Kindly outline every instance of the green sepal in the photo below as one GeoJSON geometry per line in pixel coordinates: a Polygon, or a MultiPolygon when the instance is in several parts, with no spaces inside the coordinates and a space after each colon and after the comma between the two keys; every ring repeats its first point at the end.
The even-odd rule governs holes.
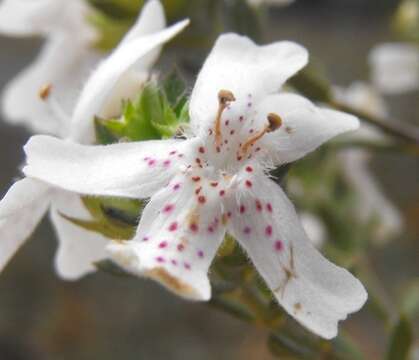
{"type": "Polygon", "coordinates": [[[122,268],[114,262],[112,260],[106,259],[108,260],[102,260],[94,263],[94,266],[99,270],[114,276],[123,277],[132,277],[134,276],[127,272],[122,268]]]}
{"type": "Polygon", "coordinates": [[[186,93],[186,86],[183,80],[176,74],[172,74],[164,81],[164,85],[161,89],[153,82],[148,82],[139,95],[136,101],[126,100],[122,105],[122,117],[114,119],[95,119],[95,126],[97,142],[101,144],[109,144],[121,141],[140,141],[171,138],[180,132],[189,120],[189,111],[185,93],[186,93]]]}
{"type": "Polygon", "coordinates": [[[132,239],[135,234],[135,228],[130,227],[125,225],[125,226],[113,224],[109,221],[83,220],[68,216],[60,212],[60,214],[63,218],[77,226],[85,229],[86,230],[98,233],[110,239],[127,240],[132,239]]]}

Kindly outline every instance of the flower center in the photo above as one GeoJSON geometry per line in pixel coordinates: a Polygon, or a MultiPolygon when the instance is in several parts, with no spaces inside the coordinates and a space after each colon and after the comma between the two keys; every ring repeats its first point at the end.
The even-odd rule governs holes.
{"type": "Polygon", "coordinates": [[[270,113],[266,116],[266,120],[258,117],[258,109],[254,107],[254,100],[252,94],[242,95],[237,98],[230,90],[223,89],[218,92],[218,108],[213,126],[209,130],[209,134],[205,145],[209,162],[215,169],[225,170],[231,173],[235,172],[254,156],[259,153],[263,153],[261,146],[255,146],[260,139],[266,134],[274,131],[280,128],[283,122],[280,116],[274,113],[270,113]]]}

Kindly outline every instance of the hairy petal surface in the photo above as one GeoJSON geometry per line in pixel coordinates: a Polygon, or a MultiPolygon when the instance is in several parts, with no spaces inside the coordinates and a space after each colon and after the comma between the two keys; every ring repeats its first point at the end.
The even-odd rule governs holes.
{"type": "Polygon", "coordinates": [[[47,210],[50,200],[47,187],[43,184],[37,181],[29,179],[23,179],[14,184],[0,203],[0,272],[5,267],[8,262],[20,247],[31,234],[47,210]]]}
{"type": "Polygon", "coordinates": [[[244,247],[260,273],[274,293],[275,297],[288,313],[304,326],[322,337],[329,339],[337,336],[337,322],[346,318],[348,314],[359,310],[367,299],[367,294],[361,283],[345,269],[338,267],[327,260],[314,248],[303,229],[293,206],[278,185],[263,175],[259,174],[250,178],[246,176],[236,181],[236,191],[230,194],[228,209],[232,215],[228,230],[244,247]],[[253,185],[249,188],[245,181],[251,181],[253,185]]]}
{"type": "Polygon", "coordinates": [[[104,248],[109,241],[103,236],[92,231],[88,231],[80,227],[73,224],[62,216],[63,215],[83,220],[91,220],[91,217],[78,195],[62,191],[56,191],[53,198],[50,215],[53,224],[59,241],[58,247],[55,259],[55,264],[56,270],[60,277],[67,280],[76,280],[87,274],[97,271],[93,263],[108,258],[104,248]]]}
{"type": "Polygon", "coordinates": [[[197,135],[213,122],[218,108],[218,91],[227,90],[232,92],[236,98],[235,105],[246,109],[250,90],[253,101],[256,103],[266,96],[279,90],[286,80],[306,65],[308,58],[307,51],[299,45],[291,42],[279,42],[259,47],[248,38],[232,34],[227,34],[219,37],[213,49],[207,59],[199,75],[192,93],[190,105],[191,125],[197,135]]]}
{"type": "Polygon", "coordinates": [[[82,143],[90,143],[94,141],[94,131],[91,120],[98,114],[104,105],[122,76],[133,67],[136,63],[168,41],[185,28],[190,21],[185,20],[159,32],[143,36],[135,40],[130,41],[117,48],[97,69],[92,75],[86,84],[80,96],[73,115],[73,122],[71,138],[82,143]]]}
{"type": "Polygon", "coordinates": [[[207,275],[208,269],[225,234],[225,228],[221,220],[222,206],[217,193],[198,184],[188,176],[180,175],[173,179],[168,186],[155,194],[145,208],[134,240],[123,243],[110,245],[109,250],[113,259],[128,271],[137,275],[153,278],[175,293],[183,297],[194,300],[209,300],[211,295],[210,284],[207,275]],[[200,193],[195,192],[201,187],[200,193]]]}
{"type": "Polygon", "coordinates": [[[184,160],[186,153],[194,140],[187,141],[177,140],[160,140],[92,146],[77,144],[47,136],[35,136],[30,139],[25,147],[27,158],[27,165],[23,170],[26,176],[35,178],[60,188],[77,193],[91,195],[116,196],[134,198],[145,198],[149,197],[168,183],[184,160]]]}
{"type": "Polygon", "coordinates": [[[282,120],[282,125],[276,130],[264,136],[260,142],[262,148],[267,149],[268,155],[275,165],[279,165],[295,161],[301,158],[311,152],[330,139],[340,134],[350,131],[356,130],[359,126],[359,122],[357,118],[351,115],[341,112],[328,109],[318,108],[308,100],[298,95],[297,94],[286,94],[272,95],[264,100],[257,109],[257,114],[258,122],[265,122],[269,113],[274,113],[280,116],[282,120]]]}

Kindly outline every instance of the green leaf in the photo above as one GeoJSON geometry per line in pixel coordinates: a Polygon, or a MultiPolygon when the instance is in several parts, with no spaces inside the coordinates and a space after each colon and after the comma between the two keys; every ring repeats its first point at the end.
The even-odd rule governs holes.
{"type": "Polygon", "coordinates": [[[96,136],[96,140],[98,144],[104,144],[102,145],[116,143],[120,140],[118,139],[122,136],[117,136],[118,132],[112,129],[113,126],[112,126],[110,122],[96,117],[94,120],[95,132],[96,136]]]}
{"type": "Polygon", "coordinates": [[[171,107],[176,108],[179,103],[184,99],[186,93],[187,87],[185,80],[181,76],[178,70],[174,68],[169,74],[163,81],[163,90],[166,97],[171,107]]]}
{"type": "Polygon", "coordinates": [[[386,360],[407,360],[413,342],[413,338],[412,327],[409,321],[403,315],[393,329],[391,334],[389,348],[386,356],[386,360]]]}
{"type": "Polygon", "coordinates": [[[270,334],[268,341],[268,346],[271,352],[275,355],[282,359],[315,359],[313,352],[308,348],[303,345],[305,344],[301,342],[284,333],[279,334],[270,334]]]}
{"type": "Polygon", "coordinates": [[[131,240],[135,234],[135,227],[130,227],[126,225],[121,226],[115,223],[112,223],[109,221],[83,220],[68,216],[64,214],[60,213],[62,217],[75,225],[85,229],[86,230],[98,233],[108,238],[118,240],[131,240]]]}
{"type": "Polygon", "coordinates": [[[125,18],[131,18],[136,16],[143,5],[145,0],[88,0],[89,4],[95,9],[108,16],[116,19],[125,18]]]}
{"type": "Polygon", "coordinates": [[[399,7],[394,17],[393,22],[393,28],[403,39],[419,43],[419,0],[405,0],[401,2],[399,7]]]}
{"type": "Polygon", "coordinates": [[[402,293],[400,306],[401,310],[400,311],[404,314],[410,318],[416,317],[419,313],[419,279],[415,279],[409,283],[402,293]]]}

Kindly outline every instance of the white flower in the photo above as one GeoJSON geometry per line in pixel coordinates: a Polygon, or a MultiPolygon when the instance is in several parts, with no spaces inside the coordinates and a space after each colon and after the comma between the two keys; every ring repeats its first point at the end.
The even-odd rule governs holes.
{"type": "Polygon", "coordinates": [[[401,43],[387,43],[375,47],[370,54],[370,62],[372,70],[372,77],[374,85],[381,91],[386,94],[394,94],[419,89],[419,49],[417,46],[401,43]]]}
{"type": "MultiPolygon", "coordinates": [[[[380,221],[376,239],[381,242],[385,241],[400,233],[403,227],[403,222],[401,214],[390,202],[380,190],[380,186],[370,169],[371,155],[369,152],[361,149],[347,149],[340,153],[342,168],[347,179],[357,192],[358,198],[358,213],[361,220],[367,221],[376,215],[380,221]]],[[[360,82],[355,82],[346,89],[342,88],[334,88],[335,96],[337,100],[354,108],[374,116],[387,117],[388,114],[383,99],[367,84],[360,82]]],[[[347,139],[388,142],[391,141],[371,126],[363,123],[359,131],[352,135],[348,135],[347,139]]]]}
{"type": "Polygon", "coordinates": [[[41,36],[47,39],[45,44],[35,62],[23,71],[9,83],[4,92],[2,103],[4,116],[6,120],[14,124],[22,123],[35,132],[56,134],[60,132],[65,135],[55,117],[38,97],[38,90],[47,83],[53,83],[55,97],[59,100],[62,107],[69,113],[72,109],[82,82],[89,70],[100,58],[100,54],[92,49],[92,44],[96,36],[95,32],[88,24],[86,19],[90,10],[84,0],[4,0],[0,5],[0,33],[9,36],[41,36]]]}
{"type": "Polygon", "coordinates": [[[325,225],[319,216],[309,212],[303,212],[299,214],[301,224],[312,243],[316,248],[320,249],[326,241],[327,237],[327,231],[325,225]]]}
{"type": "MultiPolygon", "coordinates": [[[[103,236],[80,228],[65,220],[60,214],[78,218],[91,219],[90,215],[82,204],[79,195],[57,189],[37,180],[26,178],[15,183],[0,203],[0,270],[4,267],[20,246],[30,234],[48,209],[59,239],[59,246],[56,258],[56,270],[63,278],[74,279],[95,270],[93,263],[106,257],[105,248],[107,241],[103,236]]],[[[150,1],[145,7],[137,22],[114,52],[93,72],[78,100],[71,119],[61,118],[57,113],[55,120],[61,130],[57,135],[76,142],[95,143],[93,123],[93,115],[109,113],[115,111],[109,104],[121,104],[122,99],[130,97],[137,93],[142,84],[139,80],[144,77],[158,55],[159,48],[184,28],[188,22],[182,22],[164,30],[165,24],[164,11],[159,1],[150,1]],[[124,87],[119,83],[119,79],[125,79],[124,87]]],[[[22,105],[26,99],[20,99],[22,105]]]]}
{"type": "Polygon", "coordinates": [[[361,307],[368,296],[361,283],[347,271],[334,265],[320,255],[307,238],[292,204],[279,186],[265,174],[268,168],[297,160],[335,135],[358,128],[359,122],[353,116],[327,109],[318,108],[306,99],[298,95],[277,92],[287,79],[306,65],[308,56],[305,49],[291,42],[281,42],[259,47],[245,37],[229,34],[220,37],[200,73],[190,99],[191,130],[194,135],[186,140],[177,139],[126,143],[103,146],[85,146],[45,136],[35,136],[26,144],[27,164],[23,171],[28,177],[39,179],[59,188],[84,194],[136,198],[151,198],[144,210],[134,240],[108,246],[114,260],[131,273],[153,278],[183,297],[196,300],[207,300],[212,296],[207,271],[227,230],[245,249],[281,305],[304,326],[327,339],[337,335],[337,322],[361,307]]]}
{"type": "Polygon", "coordinates": [[[247,0],[247,3],[251,6],[256,6],[254,7],[260,6],[263,4],[265,4],[269,6],[285,6],[289,5],[295,1],[293,0],[247,0]]]}

